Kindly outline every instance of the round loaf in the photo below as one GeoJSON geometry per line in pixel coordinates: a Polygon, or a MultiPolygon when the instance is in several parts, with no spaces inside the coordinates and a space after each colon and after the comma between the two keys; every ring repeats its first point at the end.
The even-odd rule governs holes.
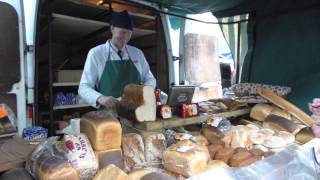
{"type": "Polygon", "coordinates": [[[288,132],[284,131],[279,131],[277,136],[283,138],[286,142],[288,144],[293,143],[295,140],[295,136],[292,134],[288,132]]]}

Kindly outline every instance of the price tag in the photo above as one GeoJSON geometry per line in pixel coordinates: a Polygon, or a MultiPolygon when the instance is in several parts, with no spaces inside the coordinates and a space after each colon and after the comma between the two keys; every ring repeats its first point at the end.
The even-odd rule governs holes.
{"type": "Polygon", "coordinates": [[[182,147],[178,147],[176,151],[184,153],[188,151],[194,147],[190,146],[180,146],[182,147]]]}
{"type": "Polygon", "coordinates": [[[216,127],[218,127],[219,123],[224,119],[221,117],[213,117],[213,119],[211,125],[211,126],[216,127]]]}

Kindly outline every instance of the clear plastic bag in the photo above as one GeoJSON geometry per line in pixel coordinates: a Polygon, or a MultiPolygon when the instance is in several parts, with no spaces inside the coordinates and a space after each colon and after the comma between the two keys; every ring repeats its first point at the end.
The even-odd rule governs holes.
{"type": "Polygon", "coordinates": [[[17,124],[17,120],[16,116],[10,107],[5,104],[0,104],[0,134],[7,133],[11,133],[15,131],[16,131],[17,124]]]}

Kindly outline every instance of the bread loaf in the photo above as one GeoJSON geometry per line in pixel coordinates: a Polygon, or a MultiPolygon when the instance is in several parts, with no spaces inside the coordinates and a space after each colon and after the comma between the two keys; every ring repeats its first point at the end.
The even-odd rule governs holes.
{"type": "Polygon", "coordinates": [[[141,180],[175,180],[175,178],[167,174],[160,172],[154,172],[147,174],[142,177],[141,180]]]}
{"type": "Polygon", "coordinates": [[[158,166],[162,163],[162,159],[163,159],[162,155],[166,148],[166,141],[165,137],[162,133],[152,132],[146,132],[141,134],[144,140],[145,154],[145,158],[148,165],[149,166],[158,166]]]}
{"type": "Polygon", "coordinates": [[[204,137],[206,137],[209,142],[214,144],[215,143],[220,140],[224,137],[224,135],[221,131],[220,132],[218,128],[210,126],[208,126],[204,127],[201,131],[201,133],[202,133],[204,137]]]}
{"type": "Polygon", "coordinates": [[[239,147],[234,149],[234,154],[241,152],[247,152],[249,151],[245,148],[239,147]]]}
{"type": "Polygon", "coordinates": [[[152,173],[153,171],[149,169],[138,169],[140,170],[136,170],[129,173],[129,180],[140,180],[141,178],[147,174],[152,173]]]}
{"type": "Polygon", "coordinates": [[[186,177],[189,177],[197,173],[202,171],[207,165],[208,160],[209,162],[210,156],[208,150],[206,146],[193,145],[189,146],[179,146],[174,144],[168,148],[167,149],[163,154],[164,162],[164,166],[167,171],[170,171],[175,173],[180,174],[186,177]]]}
{"type": "Polygon", "coordinates": [[[314,138],[315,138],[315,136],[311,127],[306,127],[302,129],[296,134],[295,138],[296,140],[297,141],[301,143],[304,144],[308,142],[314,138]]]}
{"type": "Polygon", "coordinates": [[[250,116],[250,117],[256,120],[263,121],[264,121],[267,116],[270,115],[271,112],[274,108],[271,106],[267,104],[257,104],[251,109],[250,116]]]}
{"type": "Polygon", "coordinates": [[[154,91],[153,87],[149,86],[132,84],[128,84],[124,89],[124,90],[120,104],[118,110],[118,114],[121,116],[126,118],[130,120],[134,120],[138,122],[151,121],[155,121],[156,119],[156,100],[154,91]]]}
{"type": "Polygon", "coordinates": [[[294,134],[298,133],[300,129],[298,125],[293,122],[287,119],[283,118],[279,116],[273,115],[269,115],[265,120],[263,123],[263,127],[272,129],[277,132],[280,131],[286,131],[291,133],[294,134]]]}
{"type": "Polygon", "coordinates": [[[110,114],[104,111],[93,111],[86,114],[81,118],[80,125],[81,132],[87,135],[89,139],[94,150],[99,151],[113,149],[119,149],[121,145],[121,137],[122,131],[121,126],[118,120],[110,114]]]}
{"type": "Polygon", "coordinates": [[[274,107],[274,108],[271,112],[270,114],[276,115],[284,118],[287,119],[291,120],[292,118],[291,119],[291,114],[287,111],[280,109],[276,107],[274,107]]]}
{"type": "Polygon", "coordinates": [[[250,146],[253,144],[249,141],[248,140],[248,132],[244,130],[238,130],[238,129],[234,131],[233,132],[231,144],[232,149],[233,148],[242,147],[244,147],[242,148],[250,146]]]}
{"type": "Polygon", "coordinates": [[[253,149],[249,150],[250,153],[255,156],[264,156],[264,151],[263,151],[259,149],[253,149]]]}
{"type": "Polygon", "coordinates": [[[95,151],[96,158],[98,161],[99,165],[99,169],[102,169],[107,166],[111,164],[113,164],[119,168],[123,170],[124,170],[124,162],[121,149],[111,149],[113,150],[99,151],[95,151]]]}
{"type": "Polygon", "coordinates": [[[219,149],[216,153],[214,159],[216,160],[220,160],[226,163],[228,163],[229,159],[231,158],[234,153],[234,149],[232,148],[221,148],[223,149],[219,149]]]}
{"type": "Polygon", "coordinates": [[[239,164],[242,164],[240,163],[252,157],[252,154],[247,151],[242,151],[234,154],[233,155],[230,159],[229,161],[229,165],[233,167],[239,167],[239,164]]]}
{"type": "Polygon", "coordinates": [[[40,158],[36,166],[36,179],[43,180],[59,180],[63,179],[74,180],[80,180],[79,174],[76,170],[70,163],[63,159],[61,159],[55,156],[43,156],[42,155],[43,159],[40,158]]]}
{"type": "Polygon", "coordinates": [[[199,135],[194,136],[196,143],[196,144],[201,145],[207,146],[209,143],[208,141],[203,135],[199,134],[199,135]]]}
{"type": "Polygon", "coordinates": [[[144,144],[141,135],[134,133],[128,133],[123,136],[122,142],[122,146],[124,162],[125,167],[126,171],[130,171],[136,168],[141,168],[146,166],[145,153],[144,144]]]}
{"type": "Polygon", "coordinates": [[[234,163],[233,162],[232,167],[244,167],[249,165],[259,160],[260,160],[260,158],[256,156],[252,156],[248,158],[241,161],[236,162],[238,163],[234,163]]]}
{"type": "Polygon", "coordinates": [[[98,172],[94,177],[93,180],[129,180],[129,176],[124,172],[116,166],[112,164],[108,166],[107,166],[100,170],[98,172]]]}
{"type": "Polygon", "coordinates": [[[65,144],[67,150],[67,154],[66,155],[69,161],[73,166],[79,173],[81,179],[92,179],[92,178],[96,173],[98,169],[98,162],[96,158],[93,150],[88,139],[83,133],[80,134],[76,136],[74,135],[64,135],[63,140],[65,144]]]}
{"type": "Polygon", "coordinates": [[[232,129],[224,133],[224,137],[221,139],[224,143],[225,148],[226,147],[230,147],[232,140],[233,132],[234,132],[232,129]]]}
{"type": "Polygon", "coordinates": [[[218,144],[219,145],[213,144],[211,145],[210,146],[209,144],[208,149],[211,159],[214,159],[216,152],[218,152],[220,149],[225,148],[223,146],[218,144]]]}

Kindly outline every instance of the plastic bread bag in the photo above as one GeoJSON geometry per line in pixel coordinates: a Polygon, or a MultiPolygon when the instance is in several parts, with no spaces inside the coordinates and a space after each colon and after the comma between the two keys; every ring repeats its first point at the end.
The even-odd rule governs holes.
{"type": "Polygon", "coordinates": [[[285,180],[289,179],[302,180],[300,179],[316,180],[320,179],[320,164],[317,160],[317,155],[320,156],[320,151],[315,150],[320,148],[320,139],[314,139],[301,146],[293,145],[288,147],[284,150],[269,157],[258,161],[248,166],[239,168],[215,169],[193,176],[188,179],[192,180],[196,180],[205,179],[208,177],[219,177],[219,179],[234,180],[266,180],[270,179],[285,180]]]}
{"type": "Polygon", "coordinates": [[[75,169],[79,172],[81,180],[82,179],[92,179],[92,178],[96,173],[98,169],[98,162],[95,156],[94,152],[88,139],[86,135],[80,133],[79,135],[65,135],[63,139],[63,141],[67,149],[67,157],[75,169]]]}
{"type": "Polygon", "coordinates": [[[5,104],[0,104],[0,134],[7,133],[11,133],[16,131],[17,120],[16,116],[13,112],[11,108],[5,104]]]}
{"type": "Polygon", "coordinates": [[[25,167],[31,176],[35,178],[36,177],[35,173],[36,169],[36,165],[37,161],[41,155],[46,154],[54,155],[53,154],[52,148],[55,141],[56,142],[59,138],[58,136],[54,136],[49,138],[48,139],[43,141],[37,145],[33,151],[32,151],[27,160],[26,163],[25,167]]]}

